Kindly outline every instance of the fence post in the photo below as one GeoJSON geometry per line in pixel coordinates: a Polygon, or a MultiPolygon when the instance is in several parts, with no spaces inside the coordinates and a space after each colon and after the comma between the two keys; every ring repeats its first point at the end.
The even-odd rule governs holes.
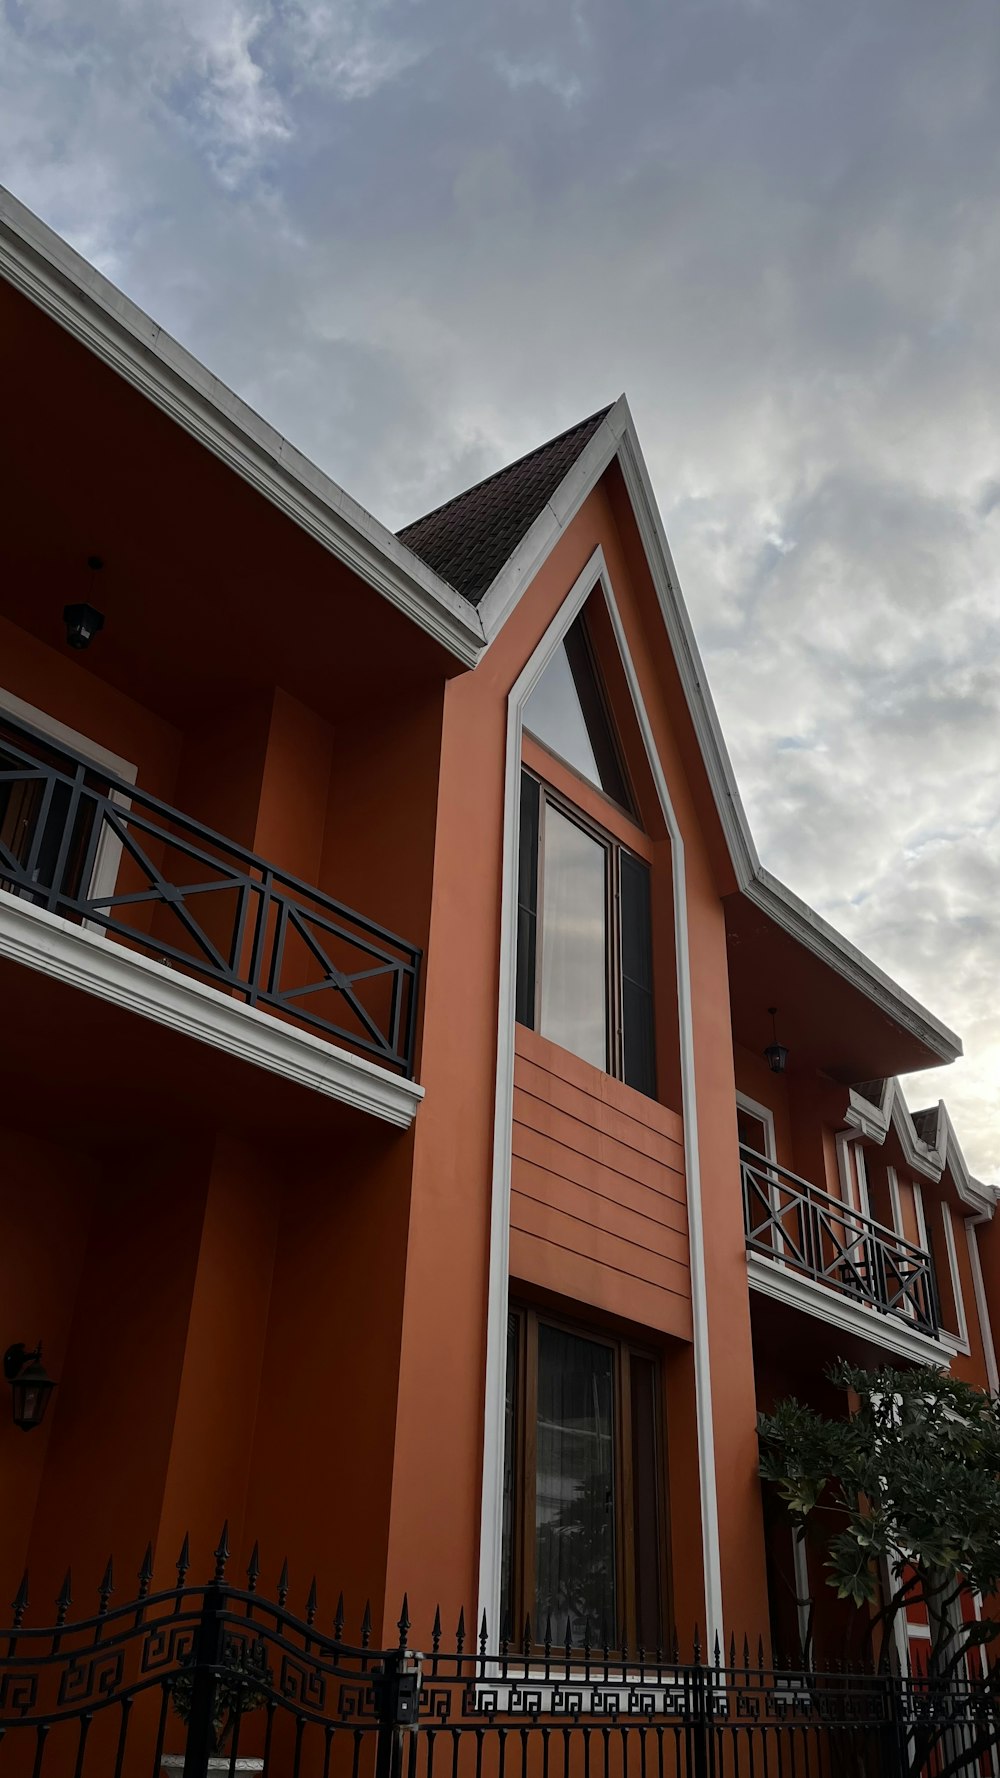
{"type": "Polygon", "coordinates": [[[386,1651],[382,1656],[382,1670],[373,1678],[373,1693],[378,1726],[375,1778],[403,1778],[403,1753],[405,1732],[417,1728],[421,1682],[420,1656],[408,1650],[386,1651]]]}
{"type": "Polygon", "coordinates": [[[192,1650],[192,1697],[187,1729],[183,1778],[206,1778],[209,1760],[215,1750],[215,1730],[214,1723],[217,1677],[217,1669],[223,1664],[225,1637],[224,1613],[225,1595],[218,1583],[205,1589],[201,1615],[192,1650]]]}
{"type": "Polygon", "coordinates": [[[897,1679],[891,1672],[883,1679],[883,1693],[885,1701],[882,1734],[881,1778],[906,1778],[910,1771],[910,1763],[907,1728],[903,1706],[903,1677],[897,1679]]]}
{"type": "Polygon", "coordinates": [[[689,1757],[689,1778],[710,1778],[713,1767],[712,1754],[712,1676],[710,1668],[702,1664],[700,1642],[696,1631],[693,1652],[693,1661],[691,1671],[691,1737],[689,1757]]]}

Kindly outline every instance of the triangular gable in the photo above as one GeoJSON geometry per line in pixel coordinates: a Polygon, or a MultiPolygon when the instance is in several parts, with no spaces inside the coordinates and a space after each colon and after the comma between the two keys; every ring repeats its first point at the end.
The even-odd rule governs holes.
{"type": "MultiPolygon", "coordinates": [[[[611,408],[563,434],[551,446],[574,437],[575,451],[562,477],[476,603],[488,648],[544,561],[611,464],[617,461],[654,587],[737,888],[771,920],[851,984],[941,1061],[954,1061],[963,1051],[958,1037],[762,866],[752,837],[705,674],[628,404],[624,394],[611,408]]],[[[412,548],[420,526],[461,507],[462,496],[399,534],[412,548]]],[[[478,497],[501,481],[503,471],[468,493],[478,497]]],[[[535,452],[512,468],[530,463],[535,452]]]]}

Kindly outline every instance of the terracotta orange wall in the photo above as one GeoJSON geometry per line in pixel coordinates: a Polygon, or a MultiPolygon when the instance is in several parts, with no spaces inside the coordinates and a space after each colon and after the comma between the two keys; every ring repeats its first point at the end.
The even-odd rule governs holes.
{"type": "Polygon", "coordinates": [[[247,1540],[243,1521],[257,1415],[279,1215],[282,1163],[236,1137],[221,1133],[214,1146],[199,1245],[156,1548],[163,1584],[169,1584],[170,1569],[186,1532],[203,1571],[224,1520],[229,1519],[232,1548],[245,1556],[247,1540]]]}
{"type": "MultiPolygon", "coordinates": [[[[302,1605],[312,1572],[318,1573],[324,1609],[331,1615],[337,1592],[343,1590],[350,1621],[356,1633],[366,1598],[371,1596],[377,1636],[381,1630],[405,1267],[412,1138],[359,1118],[352,1137],[344,1125],[328,1143],[288,1144],[280,1177],[279,1217],[252,1445],[242,1558],[253,1538],[259,1539],[272,1589],[282,1557],[288,1556],[296,1599],[302,1605]]],[[[434,1338],[427,1345],[418,1393],[423,1400],[449,1337],[448,1302],[439,1296],[434,1338]]],[[[447,1464],[447,1443],[438,1456],[447,1464]]]]}
{"type": "Polygon", "coordinates": [[[510,1265],[512,1277],[653,1330],[687,1339],[691,1337],[689,1250],[683,1162],[683,1129],[679,1116],[522,1026],[516,1026],[510,1265]]]}
{"type": "Polygon", "coordinates": [[[31,1539],[31,1562],[43,1596],[54,1592],[71,1561],[81,1589],[96,1583],[108,1554],[114,1552],[120,1573],[135,1574],[147,1541],[156,1538],[180,1386],[211,1158],[204,1143],[159,1135],[145,1150],[135,1145],[105,1170],[94,1191],[94,1204],[55,1413],[31,1539]]]}
{"type": "Polygon", "coordinates": [[[526,658],[598,543],[603,543],[685,839],[704,1204],[710,1239],[708,1288],[727,1617],[734,1623],[757,1621],[765,1595],[757,1481],[753,1371],[738,1169],[724,918],[703,824],[710,818],[686,778],[662,674],[669,652],[650,590],[634,582],[606,495],[599,489],[581,509],[475,673],[450,681],[446,694],[420,1079],[428,1091],[416,1127],[387,1582],[388,1598],[429,1599],[451,1577],[451,1604],[475,1598],[480,1502],[478,1480],[456,1493],[453,1476],[478,1477],[481,1468],[485,1318],[492,1141],[506,697],[526,658]]]}
{"type": "MultiPolygon", "coordinates": [[[[50,1375],[62,1386],[98,1172],[86,1156],[6,1125],[2,1131],[3,1170],[0,1182],[0,1218],[4,1234],[0,1249],[0,1301],[3,1305],[0,1351],[18,1341],[30,1348],[43,1340],[43,1362],[50,1375]]],[[[0,1523],[0,1588],[5,1599],[13,1596],[27,1562],[30,1531],[64,1391],[57,1385],[42,1427],[26,1435],[12,1424],[7,1386],[0,1407],[0,1470],[3,1476],[4,1509],[0,1523]]]]}
{"type": "Polygon", "coordinates": [[[154,795],[169,798],[173,790],[180,748],[180,735],[175,728],[88,670],[84,656],[53,650],[8,621],[0,617],[0,687],[139,767],[139,783],[154,795]]]}

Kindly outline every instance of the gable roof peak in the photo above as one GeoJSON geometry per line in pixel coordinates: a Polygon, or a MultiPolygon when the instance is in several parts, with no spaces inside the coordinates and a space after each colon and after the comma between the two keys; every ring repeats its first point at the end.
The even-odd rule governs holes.
{"type": "Polygon", "coordinates": [[[397,534],[400,541],[474,605],[479,603],[614,406],[610,403],[401,529],[397,534]]]}

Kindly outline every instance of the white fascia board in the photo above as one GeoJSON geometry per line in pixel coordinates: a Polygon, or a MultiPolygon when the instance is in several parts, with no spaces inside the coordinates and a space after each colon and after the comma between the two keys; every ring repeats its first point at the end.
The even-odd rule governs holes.
{"type": "Polygon", "coordinates": [[[474,666],[485,646],[482,622],[474,606],[449,585],[74,250],[4,188],[0,186],[0,275],[165,413],[334,556],[436,640],[466,667],[474,666]]]}
{"type": "Polygon", "coordinates": [[[992,1219],[1000,1193],[998,1188],[980,1181],[971,1175],[944,1101],[938,1104],[937,1147],[942,1159],[942,1169],[947,1167],[961,1201],[976,1213],[979,1219],[992,1219]]]}
{"type": "Polygon", "coordinates": [[[816,1280],[801,1277],[777,1261],[749,1252],[747,1258],[748,1279],[752,1289],[820,1319],[829,1326],[864,1339],[917,1364],[933,1364],[947,1368],[954,1349],[944,1342],[917,1331],[904,1320],[855,1302],[816,1280]]]}
{"type": "Polygon", "coordinates": [[[403,1129],[411,1125],[425,1089],[298,1027],[282,1021],[104,937],[0,891],[0,955],[130,1011],[403,1129]]]}

